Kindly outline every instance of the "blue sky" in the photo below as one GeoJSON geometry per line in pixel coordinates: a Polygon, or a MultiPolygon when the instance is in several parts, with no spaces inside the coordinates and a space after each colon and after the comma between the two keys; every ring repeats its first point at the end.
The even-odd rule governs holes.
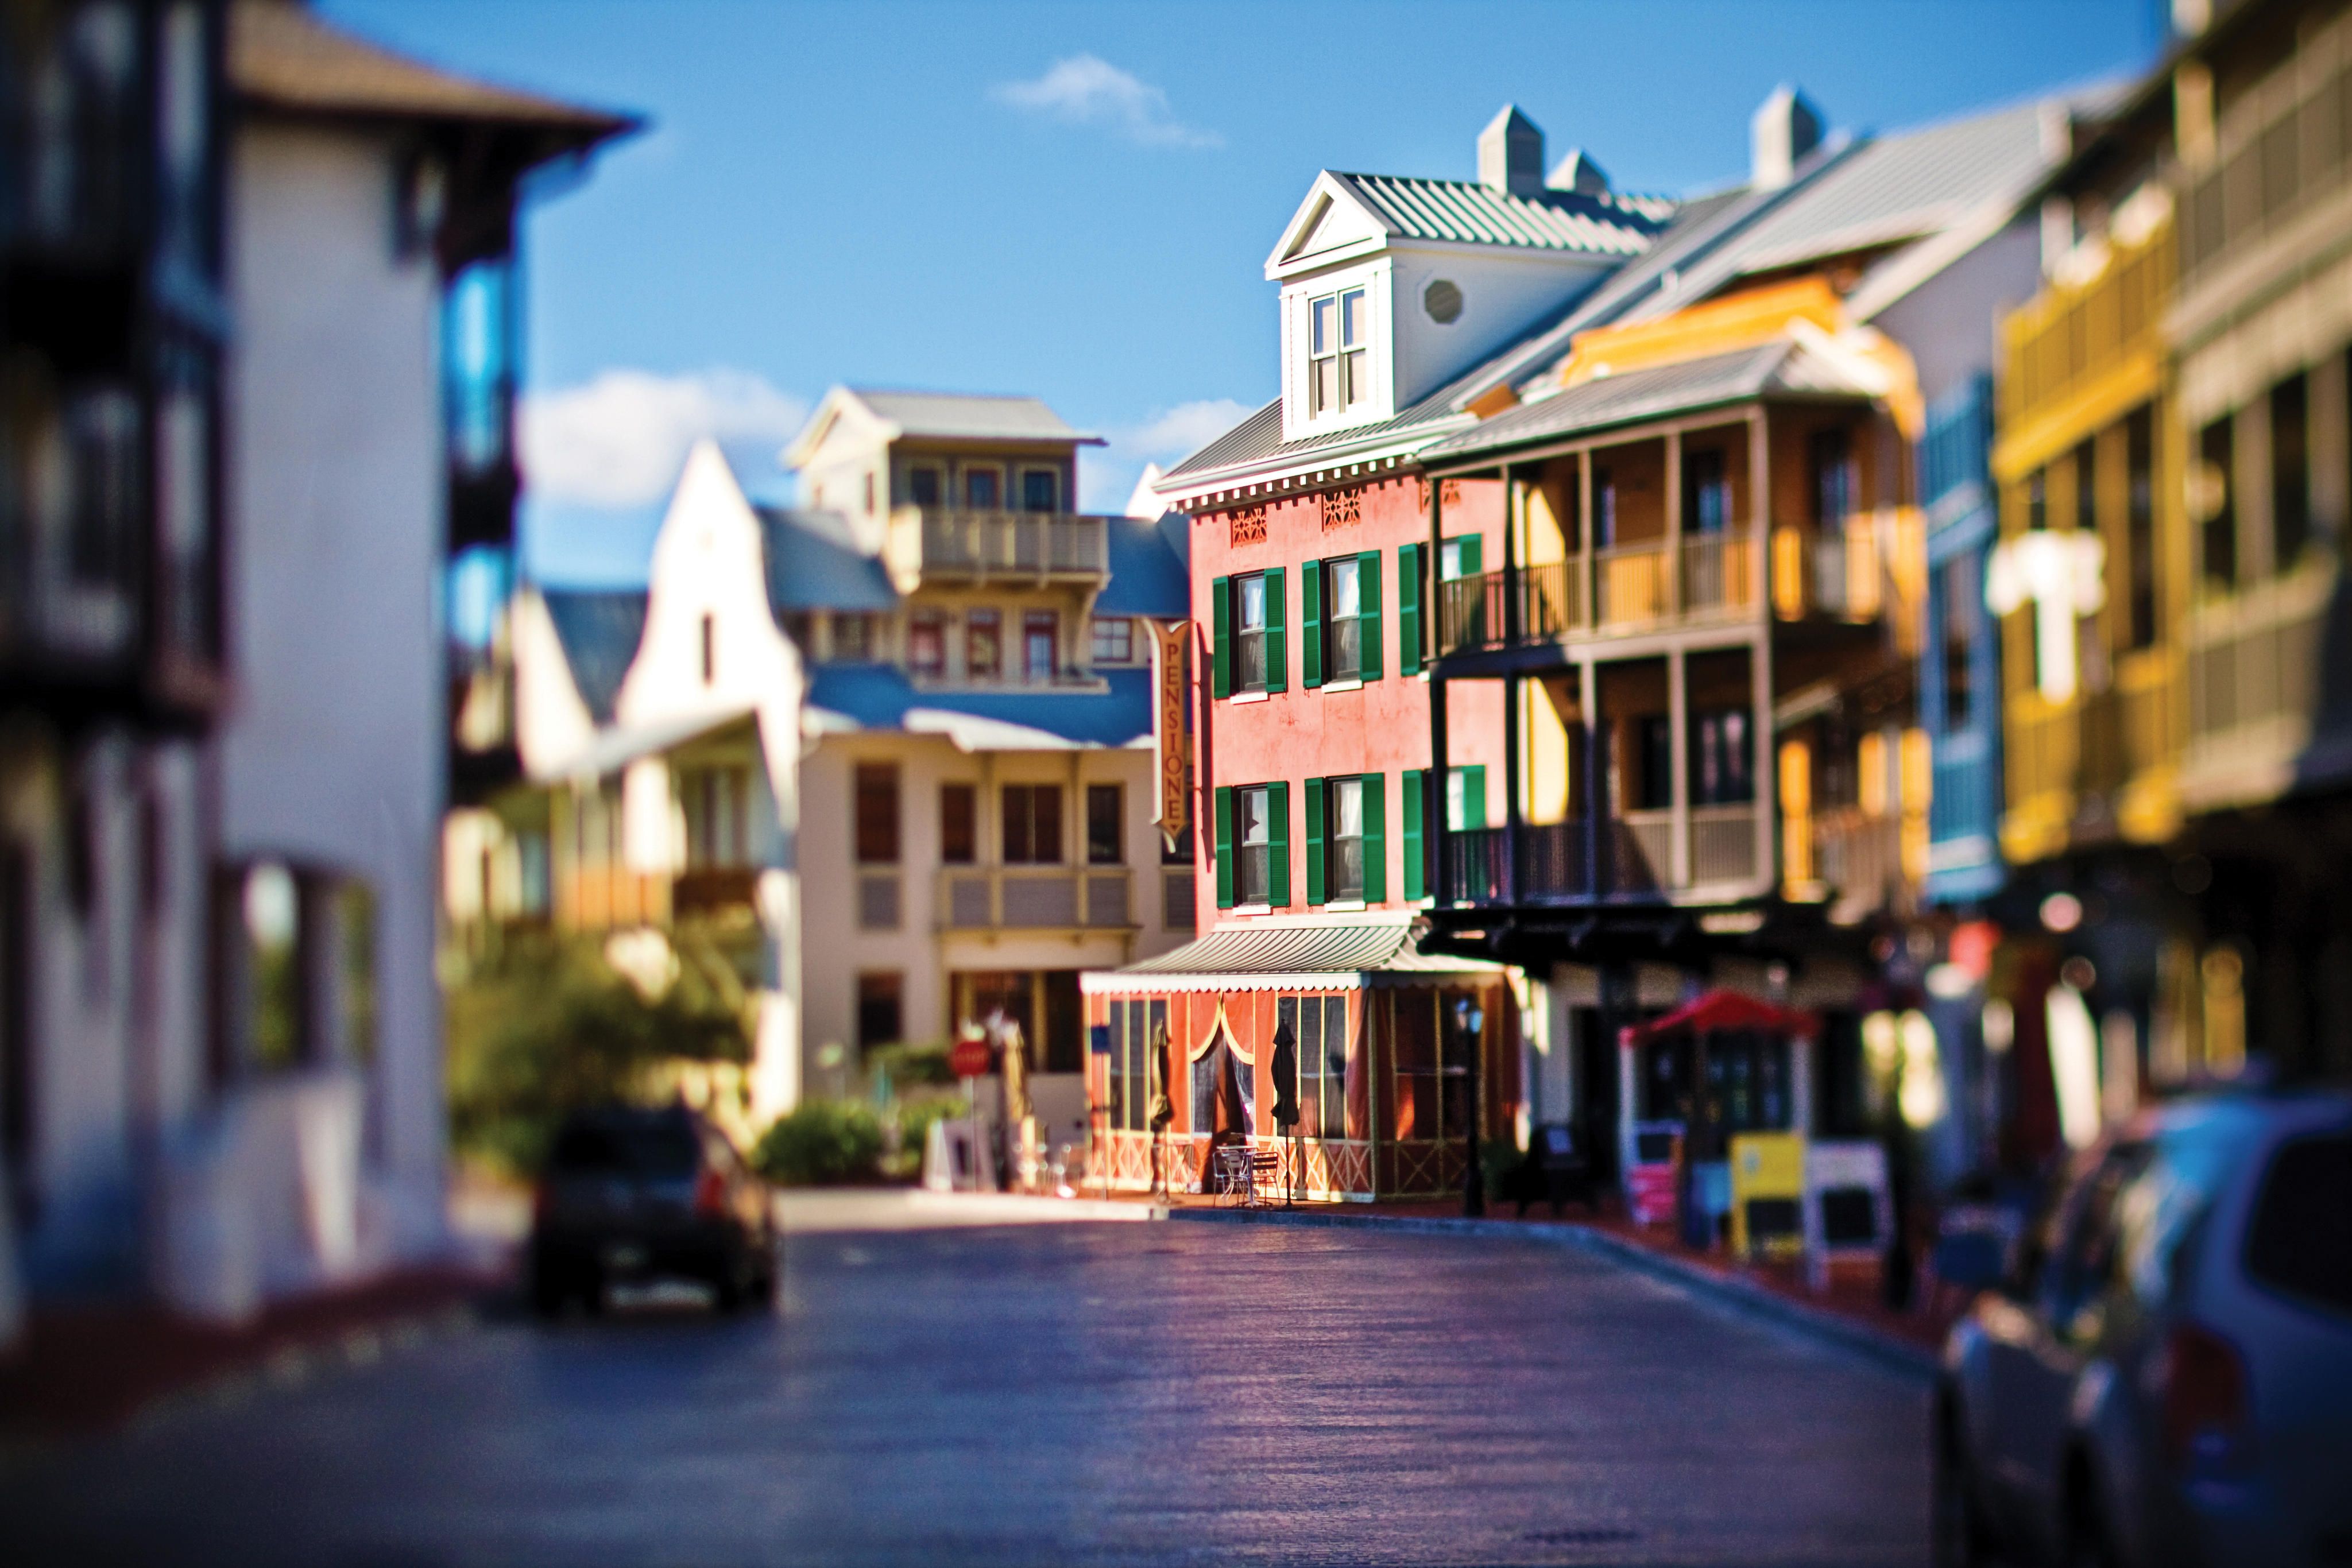
{"type": "Polygon", "coordinates": [[[782,0],[316,0],[328,16],[438,63],[646,116],[648,131],[604,154],[587,183],[538,205],[526,226],[530,282],[525,570],[548,582],[641,582],[660,502],[692,434],[718,434],[754,493],[785,494],[772,453],[832,382],[1035,393],[1112,444],[1085,459],[1087,504],[1117,508],[1144,461],[1178,456],[1276,386],[1273,292],[1263,260],[1318,168],[1470,178],[1475,134],[1504,101],[1517,101],[1547,132],[1549,156],[1583,145],[1623,189],[1682,193],[1737,180],[1745,166],[1748,115],[1779,81],[1799,83],[1839,129],[1893,130],[2137,68],[2159,47],[2159,0],[1555,0],[1549,4],[788,4],[782,0]]]}

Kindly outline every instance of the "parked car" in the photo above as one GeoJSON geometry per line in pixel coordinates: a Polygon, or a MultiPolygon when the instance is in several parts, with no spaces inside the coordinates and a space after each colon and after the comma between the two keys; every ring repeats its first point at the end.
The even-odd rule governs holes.
{"type": "MultiPolygon", "coordinates": [[[[2185,1100],[2148,1112],[2074,1162],[2042,1213],[2011,1250],[2004,1274],[1979,1295],[1948,1338],[1935,1416],[1937,1559],[1952,1566],[2001,1557],[2136,1567],[2352,1563],[2352,1099],[2339,1094],[2252,1092],[2185,1100]]],[[[1965,1275],[1967,1250],[1938,1262],[1965,1275]]]]}
{"type": "Polygon", "coordinates": [[[572,1301],[597,1312],[611,1284],[680,1278],[709,1285],[722,1312],[750,1301],[772,1302],[778,1266],[769,1190],[745,1166],[724,1135],[682,1106],[659,1109],[611,1108],[576,1113],[563,1123],[554,1139],[538,1189],[530,1249],[530,1279],[534,1305],[542,1315],[558,1315],[572,1301]]]}

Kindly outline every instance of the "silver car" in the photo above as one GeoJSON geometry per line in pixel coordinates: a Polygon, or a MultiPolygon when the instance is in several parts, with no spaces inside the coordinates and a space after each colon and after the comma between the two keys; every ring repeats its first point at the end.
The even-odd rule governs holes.
{"type": "Polygon", "coordinates": [[[1962,1283],[1988,1286],[1948,1338],[1936,1410],[1935,1543],[1938,1563],[1958,1565],[2002,1559],[2153,1568],[2179,1564],[2352,1564],[2352,1099],[2337,1094],[2244,1093],[2188,1099],[2148,1112],[2074,1162],[2046,1210],[2012,1249],[1999,1280],[1972,1280],[1965,1253],[1938,1260],[1962,1283]]]}

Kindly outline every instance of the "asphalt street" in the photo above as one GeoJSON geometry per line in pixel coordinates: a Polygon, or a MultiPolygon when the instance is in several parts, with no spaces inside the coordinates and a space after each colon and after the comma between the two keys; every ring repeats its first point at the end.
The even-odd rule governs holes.
{"type": "Polygon", "coordinates": [[[1920,1564],[1925,1563],[1927,1391],[1869,1362],[1578,1250],[1517,1240],[1177,1221],[793,1233],[779,1314],[730,1319],[658,1306],[546,1328],[515,1318],[220,1403],[185,1404],[117,1436],[15,1458],[0,1468],[0,1556],[13,1563],[363,1564],[365,1568],[877,1563],[1920,1564]]]}

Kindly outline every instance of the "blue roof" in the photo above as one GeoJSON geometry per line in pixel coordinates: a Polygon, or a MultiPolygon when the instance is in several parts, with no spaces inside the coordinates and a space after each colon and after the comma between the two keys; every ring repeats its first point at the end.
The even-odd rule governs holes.
{"type": "Polygon", "coordinates": [[[840,527],[824,515],[803,513],[777,507],[759,507],[770,602],[776,614],[803,610],[886,611],[897,608],[899,600],[880,560],[859,551],[841,535],[840,527]]]}
{"type": "Polygon", "coordinates": [[[906,729],[908,710],[962,716],[1042,731],[1076,746],[1119,747],[1150,736],[1153,715],[1151,671],[1145,669],[1117,669],[1101,673],[1109,690],[1101,693],[944,692],[918,690],[904,672],[891,665],[870,664],[825,664],[815,669],[807,706],[840,714],[868,729],[906,729]]]}
{"type": "Polygon", "coordinates": [[[1110,580],[1097,599],[1095,608],[1097,614],[1138,615],[1164,620],[1183,620],[1190,616],[1188,517],[1171,511],[1156,521],[1120,517],[1108,519],[1108,538],[1110,580]]]}
{"type": "Polygon", "coordinates": [[[598,724],[611,722],[616,693],[639,647],[646,615],[647,595],[644,591],[573,591],[542,589],[541,592],[580,695],[598,724]]]}

